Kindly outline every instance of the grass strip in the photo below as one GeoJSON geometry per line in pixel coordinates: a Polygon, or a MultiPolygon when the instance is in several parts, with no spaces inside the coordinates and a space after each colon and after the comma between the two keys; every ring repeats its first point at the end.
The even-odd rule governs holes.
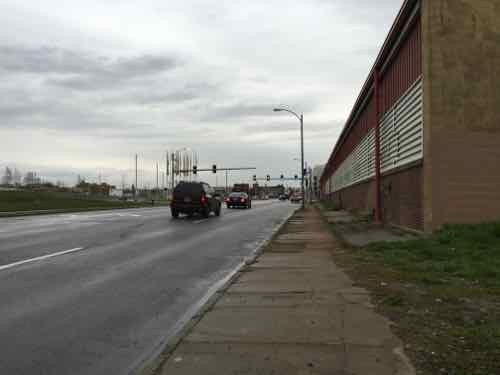
{"type": "MultiPolygon", "coordinates": [[[[363,248],[351,248],[344,246],[334,252],[335,261],[347,271],[356,283],[372,292],[373,300],[379,311],[390,318],[395,323],[393,330],[406,344],[406,349],[418,370],[418,374],[429,375],[441,374],[448,375],[500,375],[500,222],[477,225],[449,225],[427,237],[401,242],[372,244],[363,248]]],[[[335,233],[335,224],[329,224],[335,233]]]]}

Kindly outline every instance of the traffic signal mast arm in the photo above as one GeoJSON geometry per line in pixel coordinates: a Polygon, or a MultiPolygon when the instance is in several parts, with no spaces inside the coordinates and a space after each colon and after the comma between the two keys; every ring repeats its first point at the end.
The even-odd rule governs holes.
{"type": "Polygon", "coordinates": [[[298,177],[294,177],[276,178],[269,178],[269,179],[266,177],[262,178],[258,177],[260,178],[256,178],[253,180],[260,181],[296,181],[300,179],[298,177]]]}
{"type": "MultiPolygon", "coordinates": [[[[196,166],[194,166],[193,169],[186,169],[177,171],[180,173],[187,172],[195,172],[193,171],[200,172],[213,172],[215,168],[199,168],[196,166]]],[[[215,171],[223,171],[242,170],[255,170],[258,168],[254,167],[246,167],[226,168],[217,168],[216,166],[215,171]]]]}

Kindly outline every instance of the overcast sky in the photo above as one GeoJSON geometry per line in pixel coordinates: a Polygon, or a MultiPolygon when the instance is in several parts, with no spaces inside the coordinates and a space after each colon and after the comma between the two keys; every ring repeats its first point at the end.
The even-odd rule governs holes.
{"type": "MultiPolygon", "coordinates": [[[[16,166],[22,170],[35,169],[48,179],[60,179],[73,184],[78,173],[93,180],[100,172],[103,180],[117,184],[125,174],[126,182],[131,184],[134,154],[139,154],[140,179],[143,184],[151,184],[155,162],[165,165],[164,151],[188,146],[200,154],[200,166],[256,166],[258,175],[298,174],[299,138],[298,121],[289,115],[271,112],[274,106],[283,105],[305,114],[305,158],[312,166],[326,161],[403,0],[152,0],[20,1],[0,0],[0,169],[7,165],[16,166]]],[[[251,173],[233,174],[233,181],[250,177],[251,173]]],[[[214,184],[214,175],[205,175],[205,179],[214,184]]]]}

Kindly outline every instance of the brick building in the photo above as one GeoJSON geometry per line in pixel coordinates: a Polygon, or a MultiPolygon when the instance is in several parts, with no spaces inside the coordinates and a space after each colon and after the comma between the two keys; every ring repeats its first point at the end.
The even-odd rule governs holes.
{"type": "Polygon", "coordinates": [[[447,223],[471,223],[500,219],[500,21],[500,0],[406,0],[391,29],[325,167],[320,183],[323,196],[335,201],[342,208],[370,210],[383,221],[402,226],[431,231],[447,223]]]}

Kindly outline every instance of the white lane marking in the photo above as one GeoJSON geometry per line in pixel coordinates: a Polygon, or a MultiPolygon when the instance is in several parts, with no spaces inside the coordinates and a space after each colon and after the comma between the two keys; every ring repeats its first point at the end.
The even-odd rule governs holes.
{"type": "Polygon", "coordinates": [[[50,258],[70,253],[80,251],[84,249],[83,247],[77,247],[79,248],[75,248],[67,250],[49,254],[33,258],[31,258],[24,260],[0,266],[0,271],[11,268],[21,265],[50,258]]]}

